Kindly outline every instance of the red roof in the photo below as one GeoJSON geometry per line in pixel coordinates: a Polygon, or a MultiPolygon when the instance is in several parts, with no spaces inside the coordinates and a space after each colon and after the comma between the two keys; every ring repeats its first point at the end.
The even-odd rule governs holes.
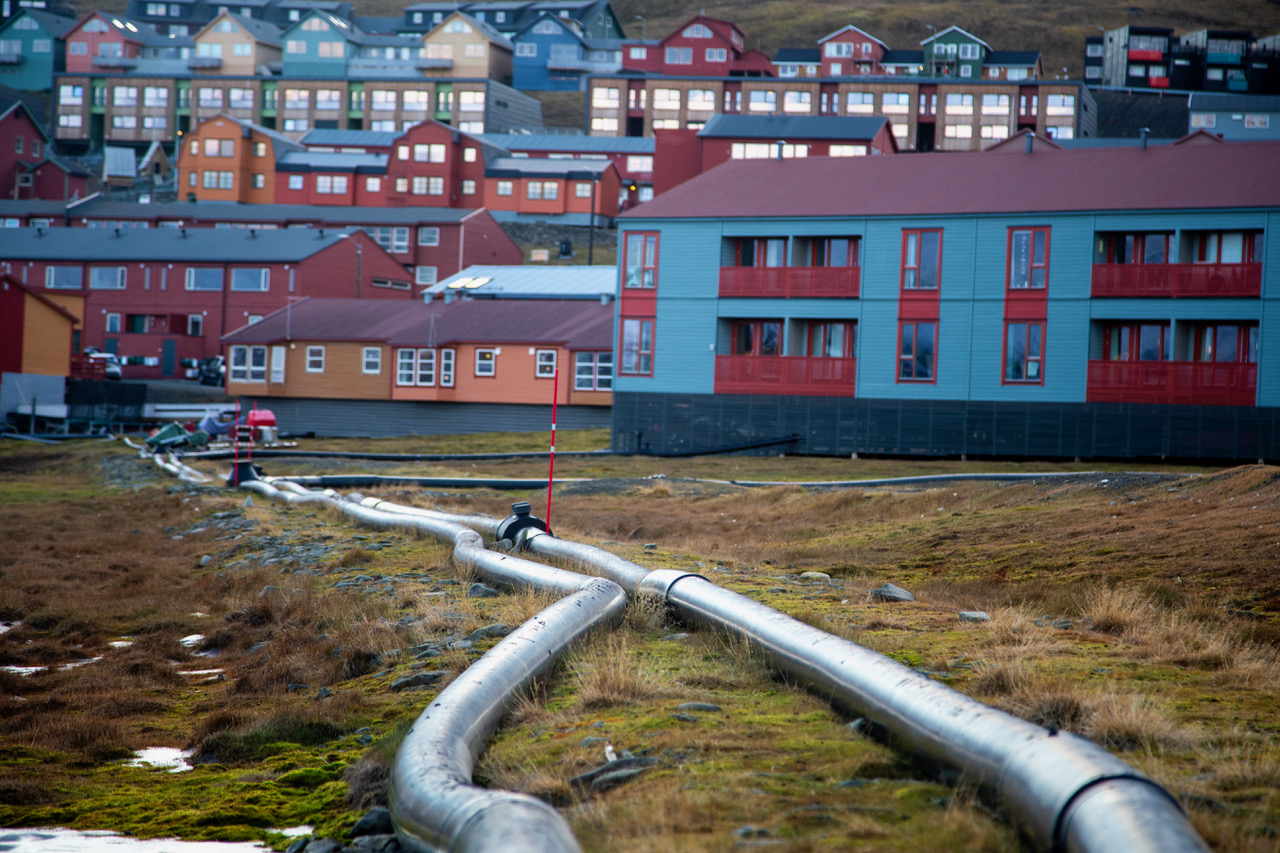
{"type": "Polygon", "coordinates": [[[1280,141],[1225,144],[1050,150],[1039,147],[1031,154],[935,153],[888,157],[816,158],[729,161],[621,215],[621,219],[682,218],[920,216],[958,214],[1274,207],[1280,206],[1280,141]]]}
{"type": "Polygon", "coordinates": [[[540,300],[488,299],[430,303],[375,300],[307,298],[268,315],[259,322],[227,334],[221,339],[228,344],[269,344],[287,340],[310,341],[357,341],[402,346],[439,346],[459,343],[560,345],[573,350],[609,349],[612,345],[613,305],[591,300],[540,300]]]}

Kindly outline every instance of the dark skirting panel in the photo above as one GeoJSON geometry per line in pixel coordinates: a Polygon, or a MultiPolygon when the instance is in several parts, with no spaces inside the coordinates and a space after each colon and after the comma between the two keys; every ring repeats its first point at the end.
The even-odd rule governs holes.
{"type": "Polygon", "coordinates": [[[1280,408],[1093,403],[1023,403],[980,401],[927,401],[752,395],[640,394],[615,391],[612,418],[612,449],[625,452],[676,452],[705,451],[794,436],[795,443],[760,452],[829,455],[859,454],[1055,458],[1158,458],[1252,461],[1280,461],[1280,408]]]}

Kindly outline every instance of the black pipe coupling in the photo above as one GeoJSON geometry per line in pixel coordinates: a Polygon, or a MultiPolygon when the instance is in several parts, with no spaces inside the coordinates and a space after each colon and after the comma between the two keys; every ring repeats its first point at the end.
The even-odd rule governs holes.
{"type": "Polygon", "coordinates": [[[531,514],[531,505],[527,502],[517,502],[512,505],[513,515],[509,516],[499,523],[496,534],[497,541],[504,541],[515,545],[517,534],[524,530],[536,530],[546,533],[551,533],[550,529],[543,520],[531,514]]]}

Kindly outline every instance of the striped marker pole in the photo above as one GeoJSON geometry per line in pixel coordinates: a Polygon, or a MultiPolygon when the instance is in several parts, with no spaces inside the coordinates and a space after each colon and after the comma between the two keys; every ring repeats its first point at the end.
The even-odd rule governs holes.
{"type": "Polygon", "coordinates": [[[238,486],[239,482],[239,442],[238,427],[240,415],[240,398],[237,396],[233,423],[229,431],[233,441],[233,486],[238,486]]]}
{"type": "Polygon", "coordinates": [[[548,529],[550,528],[552,493],[554,466],[556,431],[558,388],[558,364],[554,371],[550,454],[548,481],[548,491],[546,515],[545,519],[548,529]]]}

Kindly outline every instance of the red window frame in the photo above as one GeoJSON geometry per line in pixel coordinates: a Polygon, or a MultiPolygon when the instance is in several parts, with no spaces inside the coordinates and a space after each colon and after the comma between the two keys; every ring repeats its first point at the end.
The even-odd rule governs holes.
{"type": "Polygon", "coordinates": [[[733,321],[731,328],[731,339],[730,346],[731,354],[739,356],[770,357],[782,356],[784,351],[784,324],[781,319],[765,318],[761,319],[733,321]],[[776,326],[776,352],[763,352],[762,347],[765,336],[764,331],[766,326],[776,326]],[[746,349],[740,347],[741,336],[744,332],[749,335],[746,349]]]}
{"type": "Polygon", "coordinates": [[[1044,354],[1047,326],[1044,320],[1016,320],[1004,322],[1002,366],[1002,385],[1044,385],[1044,354]],[[1025,327],[1025,339],[1021,356],[1021,374],[1023,378],[1010,377],[1010,330],[1014,326],[1025,327]],[[1035,368],[1035,378],[1031,378],[1033,364],[1035,368]],[[1031,347],[1034,340],[1035,348],[1031,347]]]}
{"type": "Polygon", "coordinates": [[[1244,229],[1236,230],[1229,229],[1224,231],[1193,232],[1191,236],[1191,263],[1255,263],[1258,256],[1262,232],[1244,229]],[[1242,241],[1241,260],[1226,262],[1221,260],[1222,254],[1221,249],[1222,239],[1225,234],[1237,234],[1241,234],[1242,241]],[[1208,254],[1207,250],[1211,243],[1214,247],[1214,260],[1207,260],[1208,254]]]}
{"type": "Polygon", "coordinates": [[[943,233],[942,229],[904,229],[902,238],[900,286],[902,291],[909,293],[926,292],[934,295],[940,291],[942,242],[943,233]],[[921,285],[921,271],[926,268],[923,262],[925,252],[926,238],[936,238],[936,255],[933,266],[934,278],[932,285],[921,285]],[[915,252],[911,252],[913,237],[915,252]]]}
{"type": "Polygon", "coordinates": [[[1109,323],[1104,330],[1103,360],[1132,362],[1143,361],[1167,362],[1172,360],[1172,331],[1170,323],[1151,322],[1109,323]],[[1160,331],[1158,346],[1160,357],[1156,359],[1140,359],[1142,347],[1142,331],[1144,327],[1157,327],[1160,331]]]}
{"type": "Polygon", "coordinates": [[[1256,348],[1260,327],[1255,323],[1226,322],[1201,324],[1195,327],[1193,361],[1204,363],[1256,363],[1256,348]],[[1229,328],[1233,330],[1236,337],[1232,358],[1219,358],[1220,331],[1229,328]],[[1205,343],[1211,339],[1212,343],[1208,353],[1205,349],[1205,343]]]}
{"type": "Polygon", "coordinates": [[[810,321],[805,337],[806,357],[845,358],[853,358],[856,348],[857,321],[810,321]],[[824,343],[829,335],[828,329],[837,326],[843,326],[841,354],[837,356],[828,355],[823,352],[825,348],[824,343]]]}
{"type": "Polygon", "coordinates": [[[1101,235],[1100,240],[1099,255],[1103,264],[1126,264],[1137,265],[1170,263],[1173,234],[1169,232],[1117,232],[1101,235]],[[1155,261],[1147,261],[1147,244],[1157,242],[1163,244],[1163,260],[1155,261]]]}
{"type": "Polygon", "coordinates": [[[624,241],[624,261],[622,269],[624,290],[656,291],[658,282],[658,247],[659,232],[627,232],[624,241]],[[632,262],[634,249],[633,243],[634,238],[639,238],[640,264],[633,266],[632,262]],[[638,283],[632,284],[631,274],[633,270],[639,270],[638,283]]]}
{"type": "Polygon", "coordinates": [[[655,318],[651,316],[634,316],[632,317],[620,317],[619,326],[619,340],[617,373],[621,375],[640,376],[653,376],[653,358],[655,327],[655,318]],[[639,323],[636,356],[637,361],[633,369],[627,369],[625,340],[629,323],[639,323]],[[644,345],[644,334],[646,325],[648,329],[648,349],[644,345]],[[644,357],[648,358],[647,370],[642,367],[644,357]]]}
{"type": "Polygon", "coordinates": [[[1034,291],[1043,292],[1047,290],[1049,273],[1050,241],[1050,227],[1044,226],[1032,227],[1009,227],[1007,237],[1007,258],[1006,281],[1007,289],[1020,292],[1034,291]],[[1024,263],[1022,258],[1015,252],[1018,235],[1026,234],[1027,243],[1025,261],[1025,284],[1015,284],[1016,277],[1024,263]],[[1037,253],[1037,243],[1041,244],[1037,253]]]}
{"type": "Polygon", "coordinates": [[[847,268],[856,267],[858,263],[860,246],[858,237],[822,237],[813,239],[809,254],[811,266],[816,267],[847,268]],[[841,263],[832,257],[832,244],[836,241],[844,241],[846,245],[845,257],[841,263]]]}
{"type": "Polygon", "coordinates": [[[738,238],[735,247],[735,265],[740,267],[763,268],[780,268],[789,266],[788,261],[789,240],[784,237],[771,237],[763,236],[738,238]],[[767,263],[768,253],[768,244],[775,241],[781,242],[781,263],[771,264],[767,263]]]}
{"type": "Polygon", "coordinates": [[[936,384],[939,322],[935,320],[907,320],[899,321],[898,336],[898,353],[896,373],[896,381],[900,383],[923,384],[936,384]],[[932,362],[927,376],[916,375],[919,356],[920,326],[926,324],[932,327],[932,362]],[[911,330],[910,352],[905,348],[907,329],[911,330]]]}

